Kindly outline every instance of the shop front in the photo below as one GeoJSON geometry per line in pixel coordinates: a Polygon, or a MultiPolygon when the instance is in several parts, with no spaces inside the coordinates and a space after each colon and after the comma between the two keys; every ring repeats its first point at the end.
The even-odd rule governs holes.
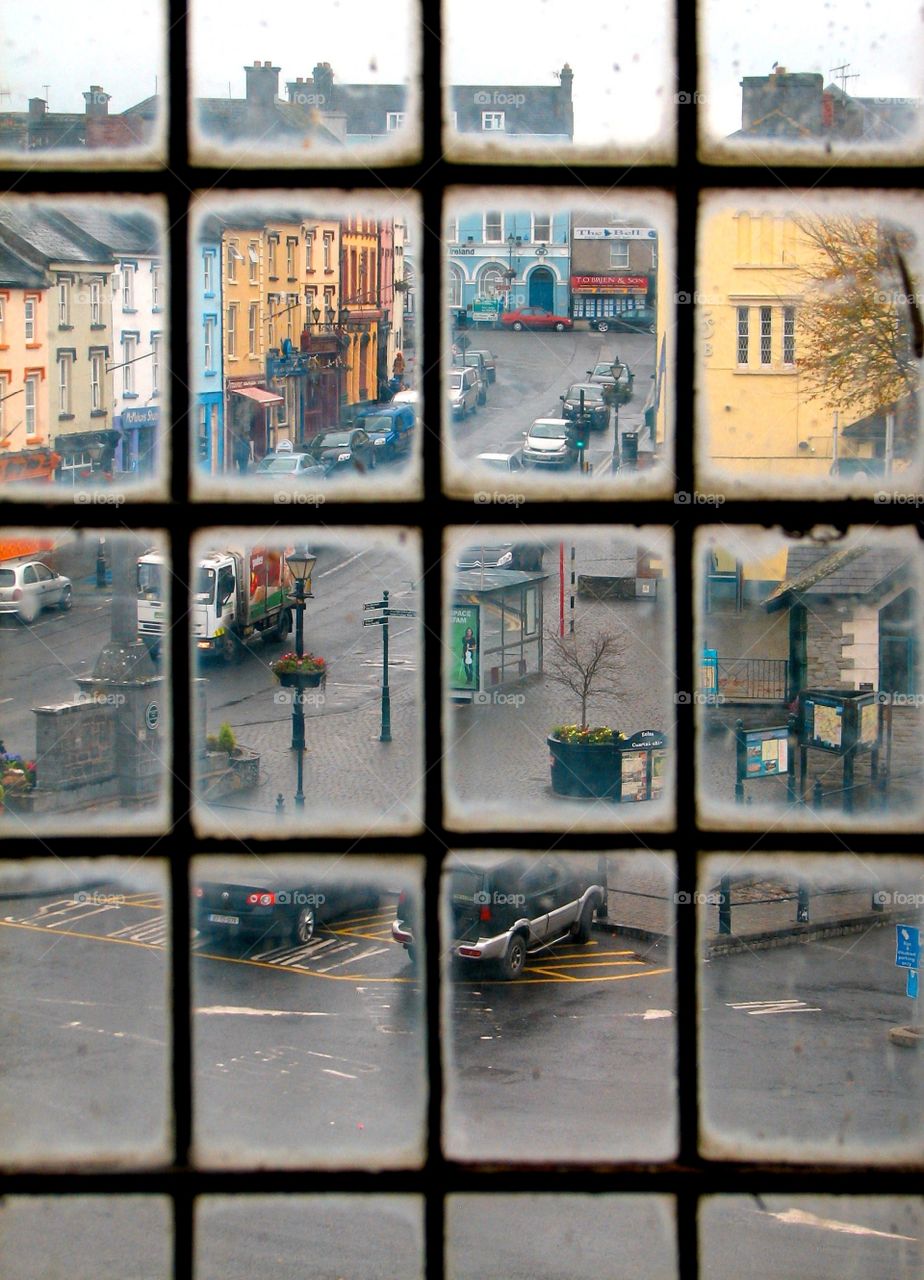
{"type": "Polygon", "coordinates": [[[649,278],[647,274],[572,274],[570,278],[572,301],[572,319],[596,320],[617,317],[645,306],[649,288],[649,278]]]}
{"type": "Polygon", "coordinates": [[[253,462],[257,462],[275,448],[277,423],[273,412],[276,407],[286,404],[283,396],[262,386],[262,377],[252,375],[226,379],[228,414],[228,437],[225,450],[226,468],[245,470],[253,462]]]}
{"type": "Polygon", "coordinates": [[[121,429],[122,437],[119,462],[121,471],[147,475],[152,475],[156,468],[157,434],[159,423],[159,406],[148,406],[137,408],[125,408],[115,420],[115,427],[121,429]]]}

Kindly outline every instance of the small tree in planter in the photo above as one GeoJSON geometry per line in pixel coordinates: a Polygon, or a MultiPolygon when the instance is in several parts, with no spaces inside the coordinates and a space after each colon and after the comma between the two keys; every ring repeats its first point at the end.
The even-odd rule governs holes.
{"type": "Polygon", "coordinates": [[[225,722],[220,725],[219,732],[215,735],[207,735],[207,749],[212,752],[223,752],[230,756],[235,751],[237,744],[235,735],[229,723],[225,722]]]}
{"type": "Polygon", "coordinates": [[[552,788],[559,794],[607,796],[618,792],[621,768],[619,746],[626,736],[608,726],[589,727],[588,706],[594,694],[606,693],[614,697],[622,694],[621,673],[630,642],[624,631],[600,630],[586,634],[561,637],[554,632],[547,632],[544,665],[545,677],[575,695],[580,707],[580,722],[556,727],[549,736],[552,788]]]}

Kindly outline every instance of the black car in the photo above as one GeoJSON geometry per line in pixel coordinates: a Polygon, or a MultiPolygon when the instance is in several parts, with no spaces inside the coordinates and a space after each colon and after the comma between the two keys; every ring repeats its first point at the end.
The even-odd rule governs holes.
{"type": "Polygon", "coordinates": [[[634,332],[654,333],[656,320],[654,308],[640,307],[610,316],[597,318],[590,321],[590,327],[601,333],[605,333],[612,329],[621,331],[634,332]]]}
{"type": "Polygon", "coordinates": [[[563,405],[563,418],[577,421],[581,411],[581,400],[583,395],[583,407],[586,420],[594,430],[604,430],[609,426],[610,410],[604,387],[598,383],[574,383],[561,398],[563,405]]]}
{"type": "Polygon", "coordinates": [[[375,467],[375,451],[367,433],[362,427],[332,429],[313,438],[307,451],[315,461],[330,468],[333,473],[344,470],[368,471],[375,467]]]}
{"type": "Polygon", "coordinates": [[[608,403],[620,405],[628,403],[632,398],[634,387],[634,375],[625,363],[616,357],[611,361],[600,361],[588,373],[589,382],[601,385],[604,389],[605,398],[608,403]]]}
{"type": "Polygon", "coordinates": [[[224,939],[242,937],[254,940],[280,935],[294,945],[304,945],[311,941],[320,927],[329,921],[359,910],[378,907],[380,890],[358,880],[335,881],[323,876],[315,880],[294,880],[272,886],[235,882],[201,882],[194,887],[195,927],[203,934],[224,939]]]}
{"type": "Polygon", "coordinates": [[[538,543],[524,544],[503,543],[465,548],[457,557],[456,568],[462,570],[497,569],[506,569],[529,572],[542,570],[544,547],[538,543]]]}
{"type": "Polygon", "coordinates": [[[489,384],[496,382],[496,360],[493,354],[487,349],[481,349],[469,348],[466,353],[466,357],[472,357],[481,356],[489,384]]]}
{"type": "MultiPolygon", "coordinates": [[[[561,941],[582,945],[590,940],[594,913],[604,904],[604,887],[591,882],[575,861],[558,856],[484,858],[476,855],[452,866],[448,878],[452,938],[449,951],[456,962],[474,970],[487,966],[498,970],[503,979],[514,979],[521,974],[528,956],[544,951],[561,941]]],[[[416,905],[409,896],[402,905],[401,899],[391,934],[413,957],[417,934],[416,905]]]]}

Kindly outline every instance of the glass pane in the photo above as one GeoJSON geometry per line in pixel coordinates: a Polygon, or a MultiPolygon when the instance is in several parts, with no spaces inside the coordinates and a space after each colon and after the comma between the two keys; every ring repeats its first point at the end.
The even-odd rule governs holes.
{"type": "Polygon", "coordinates": [[[735,1280],[740,1275],[742,1255],[748,1256],[748,1273],[755,1280],[779,1280],[780,1276],[797,1275],[805,1268],[806,1255],[810,1252],[812,1273],[819,1280],[864,1280],[878,1276],[912,1280],[920,1274],[922,1211],[921,1201],[909,1197],[807,1196],[752,1195],[746,1196],[711,1196],[701,1202],[699,1217],[700,1245],[700,1276],[705,1280],[735,1280]]]}
{"type": "Polygon", "coordinates": [[[170,1200],[157,1196],[71,1196],[6,1197],[0,1207],[0,1274],[20,1280],[48,1280],[55,1276],[67,1276],[74,1280],[169,1280],[173,1275],[173,1228],[170,1200]]]}
{"type": "Polygon", "coordinates": [[[921,549],[912,529],[856,528],[840,539],[821,527],[817,538],[788,540],[777,532],[722,525],[702,528],[698,540],[699,644],[696,657],[698,687],[692,693],[698,723],[699,809],[702,823],[761,830],[785,816],[786,826],[818,830],[896,827],[917,830],[921,816],[921,793],[919,664],[921,549]]]}
{"type": "Polygon", "coordinates": [[[773,159],[799,163],[875,162],[887,157],[907,159],[920,152],[922,133],[920,68],[924,52],[918,10],[912,0],[900,0],[889,9],[889,22],[880,22],[874,9],[852,5],[840,15],[823,6],[807,6],[787,0],[768,9],[736,0],[711,0],[700,9],[705,93],[697,95],[704,150],[709,157],[743,165],[773,159]],[[786,65],[770,61],[769,53],[785,50],[786,65]]]}
{"type": "Polygon", "coordinates": [[[412,1280],[424,1280],[424,1231],[422,1201],[418,1196],[366,1195],[199,1197],[195,1210],[196,1250],[194,1280],[236,1280],[252,1271],[255,1249],[259,1249],[259,1272],[267,1280],[286,1280],[307,1265],[315,1280],[374,1280],[385,1271],[412,1280]]]}
{"type": "Polygon", "coordinates": [[[698,915],[703,959],[700,975],[701,1098],[704,1153],[714,1158],[889,1164],[920,1160],[924,1148],[924,1093],[917,1055],[921,1030],[914,1031],[917,977],[910,965],[919,958],[919,925],[924,896],[924,862],[856,855],[787,857],[751,853],[709,857],[701,865],[698,915]]]}
{"type": "Polygon", "coordinates": [[[4,657],[0,693],[4,700],[0,762],[0,831],[7,837],[46,834],[157,832],[166,826],[170,782],[169,613],[170,561],[163,535],[157,531],[47,530],[6,530],[0,544],[0,627],[4,657]],[[40,577],[30,566],[47,563],[54,576],[40,577]]]}
{"type": "Polygon", "coordinates": [[[615,12],[604,12],[591,0],[546,2],[541,11],[523,0],[497,7],[484,0],[450,0],[444,11],[446,16],[444,120],[447,151],[451,158],[555,164],[578,161],[636,157],[646,164],[673,157],[674,108],[672,51],[673,7],[667,0],[649,6],[633,0],[615,12]],[[490,31],[490,39],[472,38],[478,30],[490,31]]]}
{"type": "Polygon", "coordinates": [[[0,997],[5,1012],[0,1051],[0,1160],[15,1166],[81,1161],[125,1165],[163,1163],[172,1149],[169,1112],[170,1046],[166,992],[169,976],[166,950],[169,928],[166,867],[157,860],[96,862],[57,858],[0,862],[0,952],[0,997]]]}
{"type": "Polygon", "coordinates": [[[397,163],[418,159],[420,146],[419,102],[416,81],[419,41],[417,9],[407,2],[385,8],[371,0],[355,0],[348,6],[325,10],[321,45],[315,13],[310,10],[252,12],[239,2],[230,6],[211,0],[196,0],[191,12],[190,117],[194,158],[203,163],[257,168],[268,164],[307,167],[397,163]],[[310,65],[312,56],[326,59],[310,65]]]}
{"type": "Polygon", "coordinates": [[[421,1163],[427,1091],[421,917],[422,861],[413,859],[341,857],[290,859],[264,857],[196,859],[193,866],[195,1115],[198,1158],[206,1164],[300,1167],[409,1166],[421,1163]],[[391,930],[397,918],[416,922],[410,956],[391,930]]]}
{"type": "Polygon", "coordinates": [[[422,402],[417,373],[418,206],[414,198],[281,191],[243,196],[202,196],[197,202],[190,248],[190,357],[193,423],[190,445],[197,495],[319,507],[332,499],[396,499],[420,496],[422,402]]]}
{"type": "Polygon", "coordinates": [[[701,489],[693,501],[721,506],[725,496],[827,499],[852,495],[874,497],[877,504],[913,502],[923,478],[918,357],[915,350],[916,286],[923,264],[916,230],[921,218],[918,200],[887,192],[778,193],[753,191],[712,195],[703,201],[696,294],[676,297],[698,305],[697,472],[701,489]]]}
{"type": "Polygon", "coordinates": [[[72,197],[28,199],[8,195],[0,212],[3,298],[0,331],[4,367],[0,371],[0,433],[4,451],[0,463],[0,491],[6,499],[119,506],[128,499],[163,497],[169,464],[170,382],[167,230],[164,200],[157,198],[72,197]]]}
{"type": "Polygon", "coordinates": [[[674,324],[672,278],[673,205],[659,192],[621,196],[618,207],[611,192],[588,191],[577,204],[565,203],[548,191],[495,191],[493,209],[456,189],[450,189],[445,227],[446,353],[443,365],[444,460],[449,491],[482,504],[520,505],[530,497],[561,498],[667,496],[674,488],[672,410],[667,370],[674,324]]]}
{"type": "Polygon", "coordinates": [[[443,1006],[446,1084],[444,1099],[444,1144],[447,1156],[466,1161],[575,1162],[670,1159],[676,1152],[676,1084],[673,1010],[675,1006],[672,947],[674,859],[637,854],[579,855],[491,853],[454,854],[444,873],[442,934],[446,973],[443,1006]],[[610,1070],[613,1028],[619,1024],[620,1069],[610,1070]]]}
{"type": "Polygon", "coordinates": [[[522,532],[509,525],[452,530],[443,562],[455,568],[445,602],[443,656],[447,758],[447,824],[458,830],[490,826],[500,830],[546,828],[630,831],[665,827],[670,822],[673,771],[670,730],[674,720],[672,646],[672,546],[667,529],[604,527],[590,537],[587,529],[524,527],[522,532]]]}
{"type": "Polygon", "coordinates": [[[502,1275],[508,1280],[527,1280],[564,1272],[574,1280],[592,1280],[612,1272],[614,1256],[624,1274],[646,1275],[661,1280],[673,1280],[677,1273],[673,1201],[667,1197],[563,1195],[464,1194],[447,1197],[446,1269],[449,1280],[492,1274],[502,1275]]]}
{"type": "Polygon", "coordinates": [[[404,833],[419,829],[424,804],[420,686],[420,548],[415,531],[349,530],[275,527],[271,531],[210,529],[197,536],[193,548],[193,652],[192,729],[196,827],[203,832],[267,835],[268,821],[275,833],[404,833]]]}
{"type": "Polygon", "coordinates": [[[96,169],[148,162],[165,152],[167,80],[166,75],[166,5],[156,0],[129,8],[113,4],[97,5],[78,30],[74,25],[74,8],[64,0],[52,0],[38,10],[15,7],[4,16],[5,50],[0,128],[0,166],[39,168],[71,166],[96,169]],[[68,43],[67,57],[59,57],[63,31],[71,31],[77,38],[68,43]]]}

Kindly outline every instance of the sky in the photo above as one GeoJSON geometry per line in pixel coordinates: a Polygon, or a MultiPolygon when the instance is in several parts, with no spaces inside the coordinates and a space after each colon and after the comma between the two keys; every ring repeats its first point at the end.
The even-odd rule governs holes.
{"type": "MultiPolygon", "coordinates": [[[[623,0],[617,5],[595,0],[447,0],[446,67],[453,83],[557,84],[555,74],[567,60],[574,72],[576,141],[591,143],[613,138],[640,144],[657,136],[665,107],[670,111],[679,86],[673,83],[671,0],[623,0]]],[[[740,127],[740,77],[769,73],[774,60],[791,71],[821,71],[827,83],[830,69],[845,61],[861,78],[847,81],[847,91],[864,96],[924,96],[922,22],[917,0],[774,0],[770,6],[742,0],[705,0],[701,45],[707,52],[706,114],[719,137],[740,127]]],[[[243,96],[245,64],[268,60],[281,67],[280,84],[309,74],[317,61],[330,61],[338,80],[387,83],[403,81],[413,67],[415,5],[396,0],[308,0],[307,6],[255,5],[249,0],[192,0],[191,57],[193,92],[200,96],[243,96]]],[[[123,110],[164,87],[163,52],[165,45],[163,10],[155,0],[83,0],[79,10],[95,36],[71,43],[62,57],[60,31],[72,28],[75,0],[43,0],[38,6],[6,5],[0,60],[0,109],[25,110],[29,97],[47,95],[52,111],[83,111],[82,91],[97,83],[112,96],[110,111],[123,110]]]]}

